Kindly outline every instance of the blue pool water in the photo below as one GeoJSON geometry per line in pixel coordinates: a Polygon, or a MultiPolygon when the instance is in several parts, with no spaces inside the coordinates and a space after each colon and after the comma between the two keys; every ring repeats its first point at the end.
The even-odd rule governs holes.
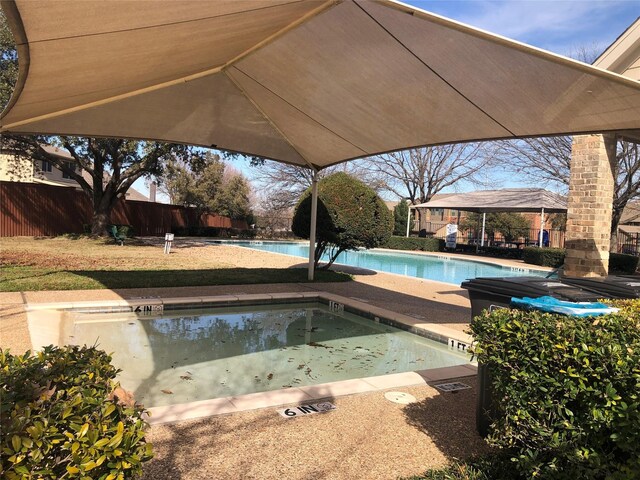
{"type": "MultiPolygon", "coordinates": [[[[465,280],[480,277],[538,276],[545,277],[549,272],[513,267],[503,267],[496,265],[474,261],[454,259],[443,256],[439,256],[379,251],[363,250],[344,252],[339,255],[336,263],[368,269],[432,280],[458,285],[465,280]]],[[[216,243],[222,243],[271,252],[290,255],[308,259],[308,244],[297,242],[222,241],[216,243]]],[[[323,260],[327,260],[326,255],[323,260]]]]}

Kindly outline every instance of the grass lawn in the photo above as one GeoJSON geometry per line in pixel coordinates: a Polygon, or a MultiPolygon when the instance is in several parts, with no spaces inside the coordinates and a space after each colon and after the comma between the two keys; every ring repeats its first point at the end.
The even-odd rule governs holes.
{"type": "MultiPolygon", "coordinates": [[[[307,270],[300,268],[239,268],[232,264],[223,262],[215,252],[215,248],[196,242],[190,243],[188,247],[175,248],[169,256],[162,253],[162,246],[149,244],[142,241],[130,240],[122,248],[107,240],[83,238],[72,239],[63,237],[49,238],[13,237],[0,240],[0,264],[2,271],[0,278],[0,291],[8,292],[17,291],[103,289],[244,284],[307,282],[307,270]]],[[[322,282],[351,280],[348,275],[327,271],[316,271],[316,280],[322,282]]]]}

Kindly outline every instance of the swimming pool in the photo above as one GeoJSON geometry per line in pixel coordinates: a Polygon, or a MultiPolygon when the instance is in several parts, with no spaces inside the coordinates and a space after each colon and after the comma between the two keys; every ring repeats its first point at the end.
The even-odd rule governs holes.
{"type": "MultiPolygon", "coordinates": [[[[502,277],[530,275],[545,277],[549,272],[532,269],[516,267],[504,267],[497,265],[475,261],[455,259],[445,256],[426,255],[407,253],[386,252],[379,250],[346,251],[339,255],[336,263],[368,269],[454,284],[459,285],[465,280],[480,277],[502,277]]],[[[290,255],[307,259],[309,246],[300,242],[244,241],[215,241],[215,243],[221,243],[270,252],[290,255]]],[[[323,260],[328,260],[325,254],[323,260]]]]}
{"type": "Polygon", "coordinates": [[[380,318],[369,319],[325,303],[304,301],[290,304],[217,307],[213,309],[169,310],[144,316],[131,312],[95,313],[67,312],[60,330],[62,343],[97,345],[113,355],[113,364],[123,370],[118,379],[124,388],[134,392],[136,400],[150,407],[187,403],[196,401],[312,385],[351,379],[469,364],[469,355],[427,338],[388,325],[380,318]]]}

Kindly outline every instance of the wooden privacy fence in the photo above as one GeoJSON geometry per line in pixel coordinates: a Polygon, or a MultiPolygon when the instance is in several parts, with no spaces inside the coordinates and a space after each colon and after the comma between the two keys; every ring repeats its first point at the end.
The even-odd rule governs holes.
{"type": "MultiPolygon", "coordinates": [[[[74,188],[38,184],[0,181],[0,237],[19,236],[52,236],[67,233],[83,233],[83,224],[89,224],[92,216],[91,202],[85,193],[74,188]]],[[[111,214],[111,222],[117,224],[132,225],[137,235],[162,235],[174,228],[196,226],[196,212],[194,208],[140,201],[119,200],[111,214]]],[[[206,227],[231,228],[243,230],[248,228],[246,220],[235,220],[225,217],[208,214],[202,216],[197,226],[206,227]]]]}

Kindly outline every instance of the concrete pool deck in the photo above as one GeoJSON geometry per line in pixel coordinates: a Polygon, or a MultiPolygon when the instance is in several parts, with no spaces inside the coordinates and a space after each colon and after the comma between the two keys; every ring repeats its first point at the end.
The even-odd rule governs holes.
{"type": "MultiPolygon", "coordinates": [[[[392,403],[384,398],[384,389],[344,396],[328,392],[326,396],[338,409],[326,413],[291,419],[282,418],[273,407],[169,424],[152,426],[147,437],[154,444],[156,457],[145,466],[145,479],[242,479],[388,479],[419,474],[427,468],[439,466],[456,457],[465,457],[483,451],[486,447],[475,431],[476,379],[472,376],[460,379],[473,387],[456,393],[444,393],[434,389],[432,380],[424,379],[421,385],[392,387],[393,389],[414,395],[418,402],[405,406],[392,403]]],[[[395,275],[379,273],[374,275],[356,275],[354,281],[346,283],[253,285],[149,289],[0,293],[0,346],[19,354],[31,347],[24,306],[37,303],[137,299],[144,297],[181,297],[323,291],[343,296],[365,304],[406,315],[420,322],[434,323],[462,332],[470,320],[470,304],[465,291],[455,286],[395,275]]],[[[231,247],[206,247],[240,267],[269,266],[287,268],[299,263],[299,259],[231,247]]]]}

